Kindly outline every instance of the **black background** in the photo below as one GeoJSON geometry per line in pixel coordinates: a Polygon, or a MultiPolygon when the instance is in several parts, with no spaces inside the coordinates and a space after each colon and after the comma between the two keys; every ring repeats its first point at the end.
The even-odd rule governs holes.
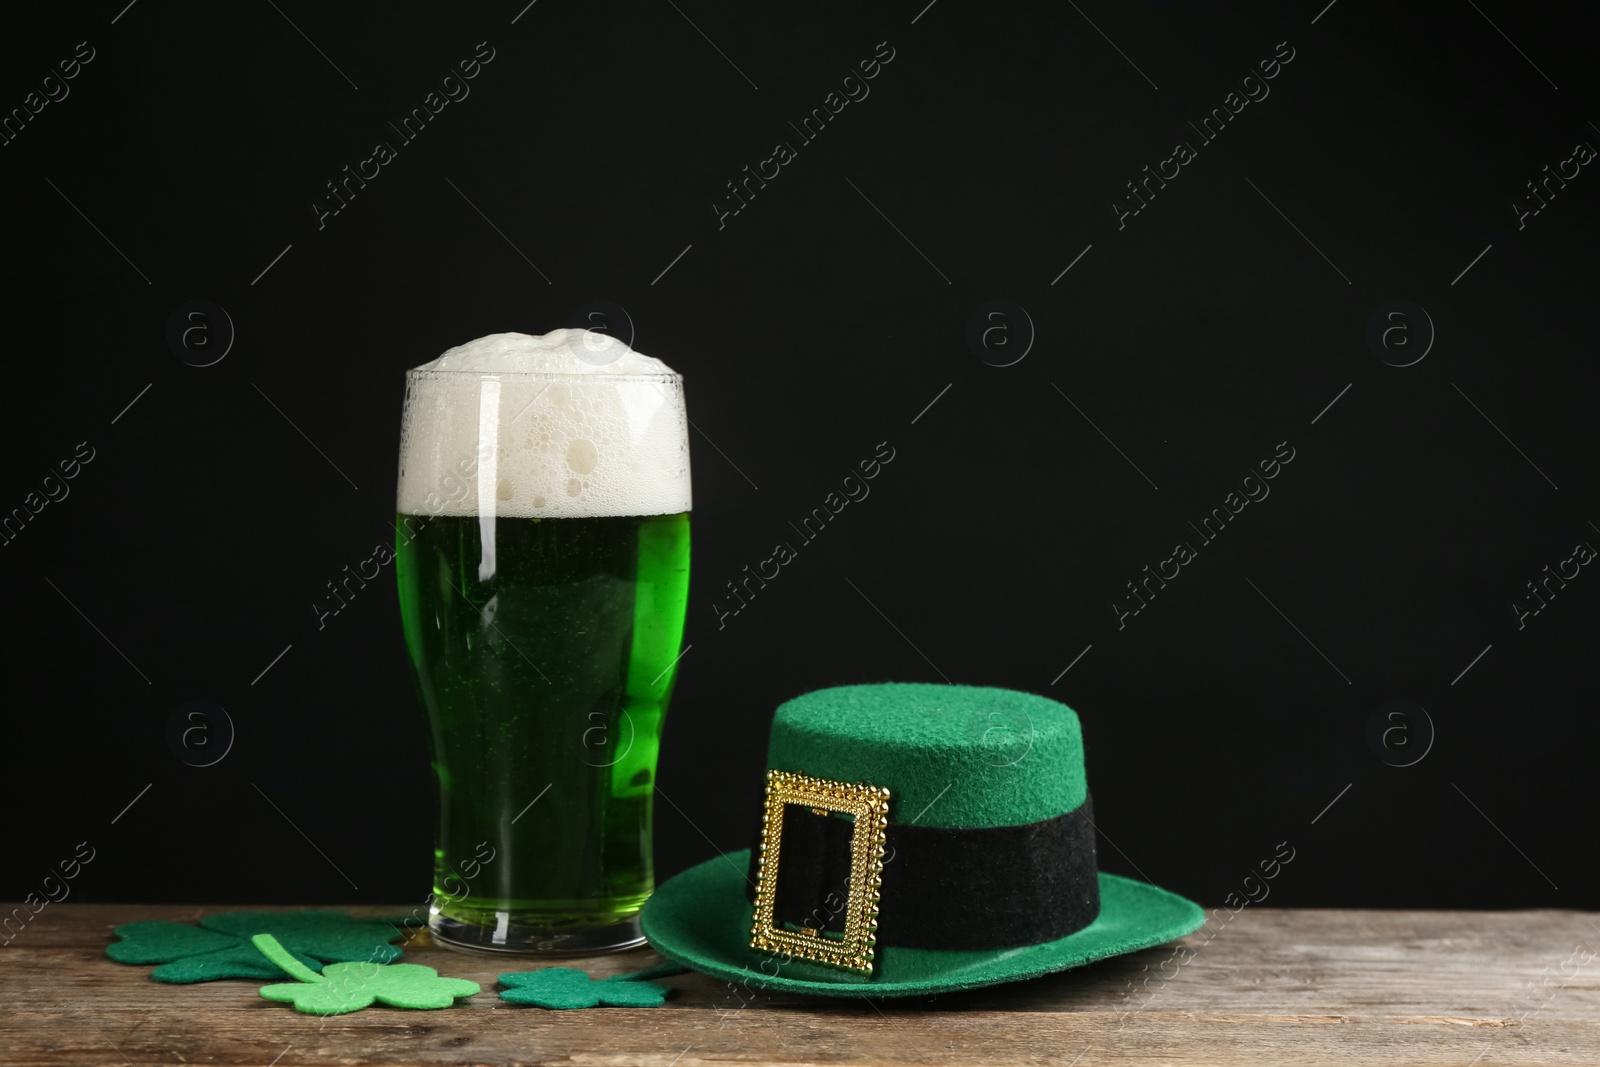
{"type": "Polygon", "coordinates": [[[388,573],[319,630],[310,604],[327,581],[371,554],[392,515],[402,370],[489,331],[546,332],[593,298],[626,308],[637,347],[684,372],[694,424],[694,578],[685,656],[662,753],[656,835],[660,876],[747,842],[772,709],[825,684],[896,679],[1007,685],[1064,699],[1082,715],[1105,866],[1216,904],[1283,840],[1297,850],[1270,903],[1431,907],[1599,906],[1591,841],[1600,578],[1589,566],[1519,630],[1524,583],[1600,538],[1594,420],[1599,172],[1591,163],[1520,229],[1511,201],[1581,141],[1599,145],[1593,8],[1472,4],[1114,5],[577,3],[234,5],[116,0],[8,13],[0,107],[11,109],[84,39],[96,56],[1,154],[7,347],[0,507],[13,509],[83,440],[96,458],[3,550],[7,844],[0,896],[20,898],[84,840],[96,850],[73,900],[421,901],[427,891],[434,789],[388,573]],[[1282,441],[1296,456],[1255,502],[1121,630],[1111,604],[1282,441]],[[320,230],[310,204],[484,40],[495,54],[470,87],[320,230]],[[717,597],[885,440],[894,462],[740,614],[717,623],[717,597]],[[1295,58],[1121,230],[1111,202],[1286,40],[1295,58]],[[226,707],[238,734],[221,763],[189,767],[167,743],[168,717],[191,698],[226,707]],[[1365,341],[1369,315],[1396,298],[1425,307],[1438,336],[1420,363],[1391,367],[1365,341]],[[1020,363],[991,367],[966,343],[969,314],[992,298],[1024,307],[1037,336],[1020,363]],[[173,310],[195,298],[225,307],[237,338],[215,366],[187,366],[165,339],[173,310]],[[1394,768],[1368,740],[1368,719],[1390,699],[1425,707],[1437,735],[1421,762],[1394,768]],[[790,130],[882,41],[895,56],[812,144],[790,130]],[[799,156],[720,229],[713,203],[784,139],[799,156]]]}

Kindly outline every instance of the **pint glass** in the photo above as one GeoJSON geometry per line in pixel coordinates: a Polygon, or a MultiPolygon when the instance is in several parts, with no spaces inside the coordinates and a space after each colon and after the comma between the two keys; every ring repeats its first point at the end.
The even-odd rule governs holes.
{"type": "Polygon", "coordinates": [[[640,944],[637,914],[653,889],[652,800],[659,739],[680,652],[688,584],[690,489],[683,379],[658,362],[630,352],[626,367],[643,360],[656,370],[632,374],[570,360],[558,370],[505,370],[517,360],[456,361],[478,369],[447,369],[456,350],[407,376],[396,525],[397,573],[404,633],[418,694],[427,712],[440,805],[429,925],[435,938],[452,945],[530,953],[581,954],[640,944]]]}

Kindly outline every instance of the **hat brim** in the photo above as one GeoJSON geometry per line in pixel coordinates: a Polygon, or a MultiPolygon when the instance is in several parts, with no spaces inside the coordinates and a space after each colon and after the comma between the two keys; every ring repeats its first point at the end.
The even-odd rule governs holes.
{"type": "Polygon", "coordinates": [[[827,996],[892,997],[960,990],[1035,977],[1168,942],[1200,928],[1206,915],[1200,905],[1169,891],[1117,875],[1098,873],[1101,909],[1094,923],[1064,938],[1034,945],[985,951],[948,951],[879,946],[875,973],[871,978],[794,959],[787,960],[750,948],[752,906],[746,894],[747,849],[708,861],[670,879],[656,890],[640,915],[644,934],[658,953],[693,970],[732,981],[749,982],[751,989],[772,989],[827,996]]]}

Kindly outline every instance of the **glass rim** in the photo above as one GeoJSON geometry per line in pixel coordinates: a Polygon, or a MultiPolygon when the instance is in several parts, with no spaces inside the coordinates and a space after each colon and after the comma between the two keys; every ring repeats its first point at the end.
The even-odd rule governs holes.
{"type": "Polygon", "coordinates": [[[640,381],[658,383],[682,382],[684,377],[680,372],[630,373],[563,371],[502,371],[424,368],[411,368],[404,371],[408,381],[422,379],[495,380],[503,378],[515,380],[586,381],[640,381]]]}

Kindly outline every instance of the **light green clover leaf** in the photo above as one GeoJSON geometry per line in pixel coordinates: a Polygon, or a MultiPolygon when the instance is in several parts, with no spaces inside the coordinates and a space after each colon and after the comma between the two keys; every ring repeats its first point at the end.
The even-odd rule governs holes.
{"type": "Polygon", "coordinates": [[[301,965],[271,934],[259,934],[250,939],[261,953],[299,981],[265,986],[259,992],[266,999],[292,1003],[298,1011],[322,1015],[340,1014],[360,1010],[378,1002],[398,1007],[432,1009],[451,1007],[456,998],[474,995],[480,991],[479,984],[466,980],[439,976],[433,968],[415,964],[341,963],[326,965],[320,975],[301,965]]]}

